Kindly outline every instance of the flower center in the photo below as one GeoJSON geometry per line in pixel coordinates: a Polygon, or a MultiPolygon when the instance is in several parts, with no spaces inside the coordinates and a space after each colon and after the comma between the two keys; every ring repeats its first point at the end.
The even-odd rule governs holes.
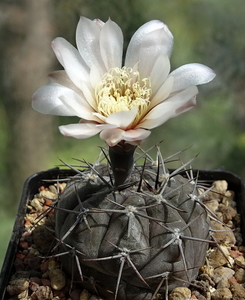
{"type": "Polygon", "coordinates": [[[128,111],[136,107],[138,108],[138,112],[132,126],[135,125],[143,118],[147,111],[150,103],[151,89],[151,84],[149,78],[140,79],[139,71],[134,71],[130,68],[122,67],[124,68],[113,68],[107,73],[103,76],[95,91],[97,104],[98,113],[106,117],[114,113],[121,111],[128,111]]]}

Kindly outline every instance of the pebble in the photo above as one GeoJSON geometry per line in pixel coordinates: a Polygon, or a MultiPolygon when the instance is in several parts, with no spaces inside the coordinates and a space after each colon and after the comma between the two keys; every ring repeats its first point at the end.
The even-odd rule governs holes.
{"type": "Polygon", "coordinates": [[[7,286],[7,290],[10,295],[13,296],[13,295],[17,295],[28,289],[29,285],[29,283],[27,279],[14,279],[16,280],[11,280],[9,285],[7,286]]]}
{"type": "Polygon", "coordinates": [[[223,196],[226,192],[228,187],[228,185],[227,181],[223,180],[218,180],[214,182],[212,186],[212,190],[216,191],[217,193],[213,193],[213,197],[216,198],[223,198],[223,196]],[[222,195],[219,195],[220,193],[222,195]],[[218,192],[219,194],[217,194],[218,192]]]}
{"type": "Polygon", "coordinates": [[[218,200],[210,200],[204,204],[206,205],[204,206],[208,207],[208,209],[214,213],[217,211],[219,204],[218,200]]]}
{"type": "Polygon", "coordinates": [[[245,298],[245,288],[240,284],[236,282],[234,282],[231,287],[231,290],[233,294],[233,300],[244,300],[245,298]]]}
{"type": "Polygon", "coordinates": [[[89,300],[90,296],[90,292],[89,294],[88,290],[84,289],[81,293],[79,299],[80,300],[89,300]]]}
{"type": "Polygon", "coordinates": [[[75,289],[71,291],[70,296],[72,300],[79,300],[80,296],[80,295],[82,291],[80,288],[75,288],[75,289]]]}
{"type": "Polygon", "coordinates": [[[222,203],[227,206],[232,206],[230,207],[236,208],[236,202],[234,201],[235,195],[234,191],[233,191],[227,190],[229,191],[226,191],[224,196],[222,200],[222,203]]]}
{"type": "Polygon", "coordinates": [[[51,288],[48,286],[40,286],[35,293],[35,297],[36,296],[38,300],[51,300],[53,298],[53,294],[51,288]]]}
{"type": "Polygon", "coordinates": [[[225,288],[229,288],[230,286],[229,280],[226,278],[222,278],[217,284],[216,288],[218,289],[225,288]]]}
{"type": "Polygon", "coordinates": [[[212,229],[218,232],[214,232],[213,235],[215,239],[220,245],[224,245],[228,247],[234,246],[236,242],[236,238],[235,238],[234,234],[230,228],[221,224],[217,222],[211,222],[212,224],[212,229]],[[223,231],[225,232],[222,232],[223,231]]]}
{"type": "Polygon", "coordinates": [[[171,292],[169,296],[169,300],[189,300],[191,297],[191,293],[190,289],[189,289],[185,287],[178,287],[176,288],[171,292]]]}
{"type": "Polygon", "coordinates": [[[214,268],[211,266],[209,265],[205,265],[201,267],[200,270],[201,272],[208,275],[209,277],[213,278],[214,272],[214,268]]]}
{"type": "Polygon", "coordinates": [[[38,198],[34,198],[30,203],[31,205],[36,211],[37,212],[39,213],[43,211],[43,205],[41,204],[39,199],[38,198]]]}
{"type": "Polygon", "coordinates": [[[51,287],[55,290],[61,290],[66,284],[66,279],[65,275],[61,269],[51,269],[49,272],[49,278],[51,283],[51,287]]]}
{"type": "Polygon", "coordinates": [[[217,283],[223,279],[225,279],[229,280],[235,273],[235,271],[227,267],[219,266],[221,267],[217,267],[214,271],[214,274],[213,279],[215,283],[217,283]]]}
{"type": "Polygon", "coordinates": [[[215,268],[218,267],[222,266],[228,263],[228,260],[229,252],[226,246],[220,246],[221,250],[222,248],[223,254],[218,247],[215,247],[212,252],[211,251],[208,258],[209,260],[209,264],[215,268]]]}
{"type": "Polygon", "coordinates": [[[245,269],[241,268],[237,269],[235,273],[235,277],[238,283],[245,283],[245,269]]]}
{"type": "Polygon", "coordinates": [[[44,190],[39,193],[39,197],[43,197],[49,199],[55,199],[57,198],[57,194],[47,190],[44,190]]]}
{"type": "Polygon", "coordinates": [[[240,256],[236,258],[235,261],[236,265],[241,266],[239,267],[245,268],[245,261],[244,256],[240,256]]]}
{"type": "Polygon", "coordinates": [[[227,288],[219,288],[221,289],[217,289],[213,294],[212,292],[211,299],[216,300],[228,300],[232,299],[232,295],[231,291],[227,288]]]}
{"type": "Polygon", "coordinates": [[[227,206],[223,204],[219,204],[218,208],[218,212],[221,212],[222,214],[222,218],[224,223],[228,223],[230,221],[236,216],[237,212],[235,209],[229,206],[227,206]]]}

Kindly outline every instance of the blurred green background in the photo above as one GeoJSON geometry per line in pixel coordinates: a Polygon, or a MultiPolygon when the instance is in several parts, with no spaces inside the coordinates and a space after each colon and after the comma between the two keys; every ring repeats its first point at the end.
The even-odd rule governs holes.
{"type": "Polygon", "coordinates": [[[154,131],[142,146],[145,150],[157,142],[164,140],[161,146],[164,157],[192,145],[182,156],[182,160],[187,160],[200,153],[193,163],[193,168],[206,169],[214,169],[222,167],[245,178],[245,101],[245,40],[244,36],[245,26],[245,0],[156,0],[152,1],[146,0],[41,0],[37,1],[29,0],[8,0],[0,2],[0,36],[1,40],[0,53],[0,182],[0,200],[1,204],[0,215],[0,267],[3,260],[12,229],[24,180],[33,173],[51,168],[60,163],[59,158],[69,163],[73,162],[72,158],[84,158],[92,162],[95,160],[103,143],[97,136],[87,140],[77,140],[61,136],[58,130],[58,125],[78,121],[75,119],[40,115],[30,107],[31,98],[36,89],[47,82],[47,73],[60,68],[50,47],[50,42],[57,36],[62,36],[74,44],[75,28],[81,14],[92,19],[99,18],[106,21],[109,17],[120,25],[124,33],[125,41],[125,48],[134,31],[145,22],[154,19],[160,19],[168,25],[175,38],[175,44],[171,60],[172,70],[186,63],[197,62],[210,66],[217,74],[216,80],[199,88],[198,103],[194,109],[168,122],[154,131]]]}

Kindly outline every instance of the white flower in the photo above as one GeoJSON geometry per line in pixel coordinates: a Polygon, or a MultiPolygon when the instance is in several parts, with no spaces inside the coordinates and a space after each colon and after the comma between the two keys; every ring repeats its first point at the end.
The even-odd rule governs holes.
{"type": "Polygon", "coordinates": [[[40,88],[33,96],[33,108],[41,113],[65,116],[76,116],[81,119],[80,123],[62,126],[58,127],[63,135],[83,139],[99,133],[101,138],[111,147],[123,140],[131,144],[137,144],[150,135],[150,129],[159,126],[171,118],[192,108],[195,104],[198,91],[196,85],[207,83],[215,77],[214,72],[206,66],[195,63],[185,65],[170,73],[170,66],[169,57],[171,53],[173,44],[173,37],[167,26],[160,21],[154,20],[146,23],[137,30],[130,41],[127,51],[124,64],[122,64],[123,48],[123,35],[119,26],[110,19],[105,23],[97,19],[93,21],[82,16],[77,26],[76,37],[77,49],[64,39],[59,37],[52,42],[53,49],[60,63],[64,67],[64,71],[56,71],[49,75],[50,83],[40,88]]]}

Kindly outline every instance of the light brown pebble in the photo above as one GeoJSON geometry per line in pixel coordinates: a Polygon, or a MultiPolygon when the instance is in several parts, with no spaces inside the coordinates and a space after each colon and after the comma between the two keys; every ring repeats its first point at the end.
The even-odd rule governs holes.
{"type": "Polygon", "coordinates": [[[178,287],[176,288],[171,292],[169,296],[169,300],[189,300],[191,297],[191,293],[190,289],[189,289],[185,287],[178,287]]]}
{"type": "Polygon", "coordinates": [[[53,298],[53,294],[51,288],[48,286],[40,286],[36,292],[35,291],[35,296],[36,296],[38,300],[49,300],[53,298]]]}
{"type": "Polygon", "coordinates": [[[245,269],[241,268],[237,269],[235,273],[235,277],[238,283],[245,283],[245,269]]]}
{"type": "Polygon", "coordinates": [[[222,203],[227,206],[232,206],[230,207],[236,208],[236,202],[234,200],[235,195],[234,191],[233,191],[227,190],[229,191],[226,191],[224,196],[222,200],[222,203]]]}
{"type": "Polygon", "coordinates": [[[224,180],[218,180],[213,183],[213,185],[212,185],[212,190],[216,191],[217,193],[213,193],[214,197],[216,197],[216,198],[222,198],[223,196],[226,192],[227,191],[228,185],[227,181],[224,180]],[[219,195],[219,194],[222,194],[222,195],[219,195]],[[217,193],[219,193],[218,195],[217,193]]]}
{"type": "Polygon", "coordinates": [[[7,290],[8,292],[11,296],[16,295],[17,295],[28,289],[29,283],[26,279],[14,279],[16,280],[11,280],[9,285],[7,286],[7,290]]]}
{"type": "Polygon", "coordinates": [[[57,197],[57,195],[56,194],[49,191],[44,190],[40,192],[39,195],[41,197],[47,198],[50,199],[56,199],[57,197]]]}
{"type": "Polygon", "coordinates": [[[218,211],[222,213],[223,221],[224,223],[228,223],[231,220],[236,216],[237,212],[236,210],[229,206],[225,206],[224,204],[219,204],[218,211]]]}
{"type": "Polygon", "coordinates": [[[235,259],[235,263],[239,266],[244,268],[245,266],[245,261],[244,256],[240,256],[235,259]]]}
{"type": "Polygon", "coordinates": [[[216,287],[218,289],[225,288],[229,288],[230,287],[229,280],[226,278],[222,278],[218,283],[216,287]]]}
{"type": "Polygon", "coordinates": [[[213,212],[213,213],[216,212],[217,208],[218,209],[219,204],[218,200],[212,200],[208,201],[206,204],[205,202],[205,206],[207,206],[209,210],[213,212]]]}
{"type": "Polygon", "coordinates": [[[229,261],[227,261],[229,254],[229,253],[228,249],[224,246],[220,246],[221,250],[222,248],[223,254],[218,247],[214,248],[214,250],[210,253],[208,258],[209,262],[209,264],[215,268],[226,264],[229,261]]]}
{"type": "Polygon", "coordinates": [[[79,300],[89,300],[90,296],[90,292],[89,294],[88,290],[85,289],[81,292],[79,300]]]}
{"type": "Polygon", "coordinates": [[[37,211],[35,212],[42,212],[43,207],[38,198],[34,198],[31,202],[32,203],[30,203],[32,207],[37,211]]]}
{"type": "Polygon", "coordinates": [[[55,290],[61,290],[66,284],[66,279],[64,274],[62,270],[60,269],[51,269],[49,272],[49,276],[51,284],[51,287],[55,290]]]}
{"type": "Polygon", "coordinates": [[[231,286],[231,290],[233,294],[233,299],[231,300],[244,300],[245,298],[245,288],[240,284],[236,282],[233,282],[231,286]]]}
{"type": "Polygon", "coordinates": [[[231,291],[227,288],[219,288],[221,289],[217,289],[214,293],[212,293],[211,299],[216,300],[228,300],[232,299],[232,295],[231,291]]]}
{"type": "Polygon", "coordinates": [[[218,267],[214,270],[214,274],[213,279],[215,283],[217,283],[221,280],[223,279],[227,279],[229,280],[235,273],[235,271],[227,267],[220,266],[222,267],[218,267]]]}
{"type": "Polygon", "coordinates": [[[218,232],[214,232],[213,235],[215,239],[219,244],[224,245],[230,247],[235,245],[236,241],[234,234],[230,228],[221,224],[217,222],[211,222],[212,224],[212,229],[218,232]],[[222,232],[223,231],[225,232],[222,232]]]}
{"type": "Polygon", "coordinates": [[[205,265],[201,267],[200,270],[201,272],[208,275],[209,277],[213,278],[214,272],[214,268],[211,266],[209,265],[205,265]]]}

